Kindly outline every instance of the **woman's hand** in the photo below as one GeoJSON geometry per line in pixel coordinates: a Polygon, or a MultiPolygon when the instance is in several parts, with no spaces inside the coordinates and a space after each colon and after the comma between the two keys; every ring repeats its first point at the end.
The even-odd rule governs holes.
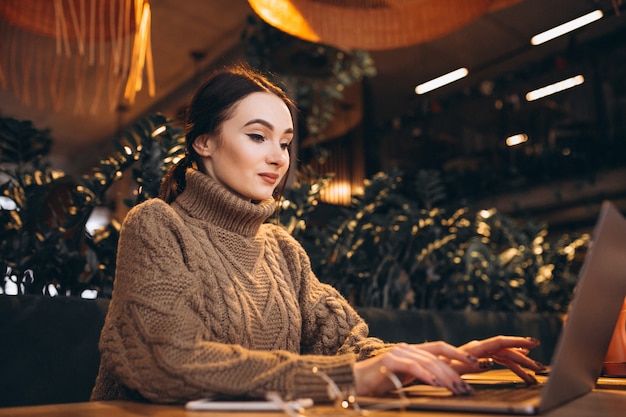
{"type": "Polygon", "coordinates": [[[392,382],[380,369],[385,368],[396,375],[404,385],[417,379],[429,385],[445,387],[455,394],[464,395],[472,393],[471,387],[461,379],[459,373],[452,368],[449,363],[463,364],[468,367],[477,367],[477,359],[462,350],[444,342],[431,342],[415,345],[401,343],[382,354],[356,363],[354,367],[356,390],[356,395],[369,395],[374,396],[383,394],[395,388],[392,382]]]}
{"type": "Polygon", "coordinates": [[[508,368],[516,374],[528,384],[533,384],[537,383],[536,378],[523,369],[526,368],[535,371],[541,371],[545,370],[545,366],[527,356],[531,348],[537,347],[540,343],[537,339],[511,336],[496,336],[488,339],[472,341],[460,347],[464,351],[473,356],[479,358],[478,364],[474,364],[470,366],[466,363],[459,361],[452,360],[449,364],[460,374],[481,372],[489,369],[491,366],[484,366],[484,359],[490,359],[508,368]]]}
{"type": "Polygon", "coordinates": [[[536,383],[536,379],[522,368],[538,371],[545,369],[543,365],[527,357],[528,351],[540,344],[536,339],[510,336],[496,336],[488,339],[470,342],[460,347],[455,347],[444,342],[432,342],[412,345],[401,343],[382,354],[356,363],[354,367],[357,395],[381,395],[395,388],[392,382],[381,370],[383,367],[397,376],[404,385],[416,380],[426,384],[443,387],[458,395],[471,394],[474,390],[459,376],[464,373],[476,373],[490,369],[494,361],[507,367],[528,383],[536,383]]]}

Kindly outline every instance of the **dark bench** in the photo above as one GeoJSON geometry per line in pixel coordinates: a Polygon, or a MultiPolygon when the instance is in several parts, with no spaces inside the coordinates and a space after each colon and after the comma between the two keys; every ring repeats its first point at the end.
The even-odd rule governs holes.
{"type": "Polygon", "coordinates": [[[542,342],[540,346],[534,349],[530,354],[532,358],[545,364],[549,364],[559,335],[561,330],[563,321],[560,314],[514,312],[439,310],[415,310],[405,311],[370,308],[357,310],[370,326],[370,334],[390,342],[404,341],[410,343],[420,343],[425,341],[442,340],[457,346],[475,339],[483,339],[499,334],[521,336],[531,336],[537,338],[542,342]]]}
{"type": "MultiPolygon", "coordinates": [[[[0,358],[3,362],[0,368],[0,407],[27,405],[79,402],[88,400],[96,376],[99,363],[98,341],[108,305],[107,299],[86,300],[72,297],[14,296],[0,295],[0,358]]],[[[542,346],[531,353],[533,358],[548,364],[561,326],[561,319],[556,315],[517,313],[440,311],[396,311],[367,308],[358,310],[370,326],[371,334],[391,342],[399,341],[420,342],[427,340],[444,340],[457,345],[476,338],[483,338],[498,334],[527,335],[542,339],[542,346]]]]}

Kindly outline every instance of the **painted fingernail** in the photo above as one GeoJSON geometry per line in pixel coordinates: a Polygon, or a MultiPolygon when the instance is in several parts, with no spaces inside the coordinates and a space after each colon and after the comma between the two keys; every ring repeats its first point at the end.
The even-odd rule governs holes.
{"type": "Polygon", "coordinates": [[[541,371],[546,369],[546,366],[540,362],[539,361],[535,361],[535,365],[539,367],[541,371]]]}
{"type": "Polygon", "coordinates": [[[468,395],[473,393],[473,390],[470,385],[463,381],[459,382],[458,381],[453,383],[453,386],[455,394],[460,395],[468,395]]]}
{"type": "Polygon", "coordinates": [[[439,387],[442,387],[442,385],[440,381],[436,378],[433,378],[432,381],[432,385],[439,387]]]}
{"type": "Polygon", "coordinates": [[[478,360],[478,365],[480,369],[489,369],[493,367],[494,361],[492,358],[482,358],[478,360]]]}
{"type": "Polygon", "coordinates": [[[472,355],[467,355],[467,359],[470,361],[475,363],[478,362],[478,358],[472,355]]]}
{"type": "Polygon", "coordinates": [[[527,337],[526,339],[534,343],[539,344],[540,344],[540,341],[537,339],[533,337],[527,337]]]}
{"type": "Polygon", "coordinates": [[[452,385],[454,394],[458,395],[462,395],[463,394],[460,382],[453,382],[453,384],[452,385]]]}
{"type": "Polygon", "coordinates": [[[529,385],[534,385],[538,383],[537,379],[531,374],[526,373],[527,377],[528,377],[526,381],[529,385]]]}

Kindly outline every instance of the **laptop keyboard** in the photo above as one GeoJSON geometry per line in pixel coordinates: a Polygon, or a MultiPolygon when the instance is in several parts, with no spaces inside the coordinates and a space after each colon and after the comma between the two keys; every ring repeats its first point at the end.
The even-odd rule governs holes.
{"type": "Polygon", "coordinates": [[[541,389],[541,385],[532,385],[530,386],[517,386],[495,387],[475,387],[475,394],[473,395],[463,397],[464,400],[470,400],[474,399],[478,401],[490,400],[494,401],[513,402],[522,401],[536,397],[539,395],[541,389]]]}

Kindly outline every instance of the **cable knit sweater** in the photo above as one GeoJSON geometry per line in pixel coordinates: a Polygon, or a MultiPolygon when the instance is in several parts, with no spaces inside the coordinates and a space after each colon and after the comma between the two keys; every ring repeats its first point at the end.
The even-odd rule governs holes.
{"type": "Polygon", "coordinates": [[[190,168],[185,191],[170,205],[159,199],[152,199],[133,208],[125,219],[119,241],[115,287],[100,340],[101,364],[91,400],[135,399],[164,403],[180,403],[193,399],[216,396],[243,396],[261,398],[269,391],[279,391],[285,398],[308,397],[327,399],[326,383],[312,372],[313,365],[324,371],[341,387],[353,384],[353,362],[384,351],[389,346],[377,339],[367,337],[367,325],[335,289],[318,281],[312,272],[309,258],[296,240],[281,228],[264,222],[273,213],[275,205],[272,199],[256,204],[240,199],[208,176],[190,168]]]}

